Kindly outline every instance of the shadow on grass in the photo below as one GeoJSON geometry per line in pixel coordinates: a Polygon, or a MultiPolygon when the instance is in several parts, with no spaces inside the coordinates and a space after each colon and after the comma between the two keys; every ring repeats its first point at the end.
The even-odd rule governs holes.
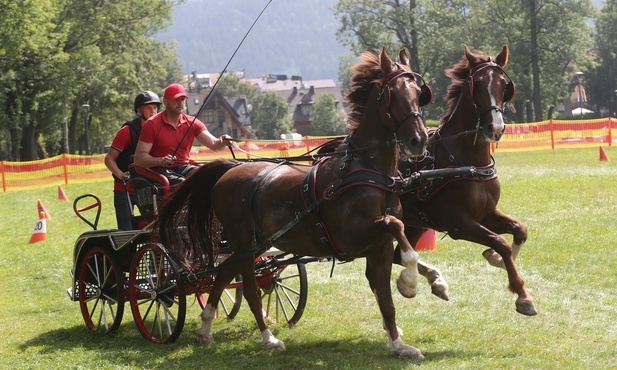
{"type": "MultiPolygon", "coordinates": [[[[285,352],[269,352],[260,342],[260,336],[255,328],[248,325],[222,328],[215,332],[215,343],[210,345],[200,345],[195,341],[194,330],[185,331],[175,343],[162,345],[152,343],[144,339],[132,323],[124,323],[116,333],[102,335],[90,332],[82,326],[53,330],[39,335],[21,344],[18,350],[42,355],[53,355],[59,352],[72,352],[85,353],[75,355],[79,362],[85,358],[97,357],[97,362],[107,361],[111,364],[142,367],[145,363],[150,368],[163,367],[172,365],[190,368],[216,368],[222,366],[226,368],[304,368],[405,368],[417,361],[404,361],[390,354],[385,337],[377,338],[369,338],[361,336],[327,339],[314,334],[307,338],[293,335],[293,329],[284,328],[274,329],[276,336],[284,340],[287,348],[285,352]]],[[[425,356],[424,363],[449,361],[463,361],[480,356],[482,351],[427,351],[421,348],[425,356]]],[[[409,343],[418,347],[418,343],[409,343]]]]}

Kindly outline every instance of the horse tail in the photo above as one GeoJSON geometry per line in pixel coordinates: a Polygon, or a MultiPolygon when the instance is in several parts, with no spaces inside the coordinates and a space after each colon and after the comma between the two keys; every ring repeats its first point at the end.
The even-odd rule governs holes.
{"type": "Polygon", "coordinates": [[[238,161],[221,159],[207,163],[195,171],[173,191],[163,204],[153,226],[154,237],[159,239],[176,261],[189,268],[197,262],[201,263],[202,267],[212,267],[214,262],[214,244],[220,240],[220,225],[217,220],[212,209],[211,194],[214,186],[222,175],[239,163],[238,161]]]}

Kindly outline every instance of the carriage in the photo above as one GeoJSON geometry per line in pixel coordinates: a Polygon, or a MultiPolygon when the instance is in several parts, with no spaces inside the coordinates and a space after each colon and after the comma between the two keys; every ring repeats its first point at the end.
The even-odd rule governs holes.
{"type": "MultiPolygon", "coordinates": [[[[72,286],[66,290],[70,298],[80,303],[80,309],[87,328],[94,332],[104,334],[116,331],[120,326],[124,313],[125,303],[128,302],[138,329],[144,338],[155,343],[169,343],[175,341],[180,335],[184,325],[188,297],[192,296],[203,310],[206,304],[206,297],[213,285],[217,268],[189,271],[173,258],[166,247],[152,238],[152,221],[161,197],[169,194],[169,185],[165,177],[143,168],[137,170],[140,175],[129,181],[135,185],[139,214],[131,217],[135,230],[97,229],[102,207],[101,199],[93,194],[85,194],[74,199],[73,208],[76,215],[93,229],[80,235],[74,244],[73,267],[70,271],[72,286]]],[[[294,325],[301,319],[307,302],[308,292],[307,263],[332,261],[328,258],[290,256],[274,248],[270,248],[255,259],[255,270],[265,316],[272,321],[294,325]]],[[[233,320],[241,307],[243,290],[242,277],[239,273],[233,282],[227,286],[220,302],[220,316],[233,320]]],[[[407,178],[409,188],[437,178],[448,178],[470,175],[474,170],[473,166],[455,169],[419,171],[407,178]]],[[[217,266],[231,255],[223,236],[218,242],[216,253],[217,266]]]]}
{"type": "MultiPolygon", "coordinates": [[[[216,269],[194,269],[189,271],[171,257],[166,247],[152,239],[152,220],[161,196],[170,192],[165,176],[140,168],[141,175],[130,180],[135,186],[140,214],[131,217],[135,230],[97,229],[102,207],[100,199],[95,194],[85,194],[76,198],[73,204],[74,213],[93,229],[80,235],[75,242],[73,256],[73,267],[70,271],[72,285],[67,291],[70,298],[80,303],[81,312],[87,328],[98,333],[109,333],[117,330],[123,318],[125,303],[128,302],[138,329],[147,340],[157,343],[173,342],[180,334],[184,325],[188,297],[192,296],[202,308],[214,281],[216,269]]],[[[289,256],[273,248],[255,258],[255,267],[265,315],[272,320],[293,325],[302,317],[307,300],[307,276],[305,263],[320,260],[316,258],[289,256]]],[[[220,316],[232,319],[237,314],[242,302],[242,279],[239,274],[226,289],[220,303],[220,316]]],[[[225,240],[220,240],[216,250],[216,267],[230,255],[225,240]]]]}

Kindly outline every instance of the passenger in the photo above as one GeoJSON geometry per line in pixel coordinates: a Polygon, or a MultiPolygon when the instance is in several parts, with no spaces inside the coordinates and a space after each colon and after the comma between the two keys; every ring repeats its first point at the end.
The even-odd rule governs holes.
{"type": "Polygon", "coordinates": [[[166,176],[172,185],[183,181],[186,176],[197,167],[190,164],[190,153],[194,139],[210,149],[217,151],[222,150],[231,144],[231,138],[228,134],[217,138],[212,135],[201,121],[184,113],[188,96],[183,85],[174,82],[165,89],[163,100],[165,109],[144,123],[135,154],[135,164],[142,167],[148,167],[166,176]]]}
{"type": "Polygon", "coordinates": [[[134,119],[123,124],[112,141],[111,147],[105,158],[105,164],[111,172],[114,179],[114,204],[118,228],[120,230],[132,230],[131,216],[133,212],[132,207],[135,203],[135,197],[132,185],[130,183],[125,189],[126,183],[130,178],[129,166],[133,161],[134,154],[141,131],[143,123],[158,112],[161,102],[158,95],[151,91],[145,91],[137,95],[134,101],[134,110],[137,115],[134,119]]]}

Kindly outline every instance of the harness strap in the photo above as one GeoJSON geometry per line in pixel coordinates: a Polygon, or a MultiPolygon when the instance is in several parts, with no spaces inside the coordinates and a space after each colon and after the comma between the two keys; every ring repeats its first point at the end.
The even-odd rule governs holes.
{"type": "Polygon", "coordinates": [[[421,201],[426,201],[447,185],[456,181],[490,181],[498,178],[494,160],[492,157],[492,163],[484,167],[473,167],[473,170],[467,175],[460,176],[453,178],[444,178],[433,181],[423,189],[417,192],[417,198],[421,201]]]}
{"type": "Polygon", "coordinates": [[[342,261],[346,261],[348,260],[336,247],[330,236],[326,224],[319,218],[318,206],[327,198],[323,197],[317,198],[316,187],[316,174],[319,167],[330,158],[326,158],[319,161],[308,171],[303,180],[302,187],[302,194],[306,209],[311,211],[317,209],[316,216],[318,221],[315,225],[317,232],[321,235],[320,240],[323,245],[330,249],[332,256],[337,260],[342,261]]]}

